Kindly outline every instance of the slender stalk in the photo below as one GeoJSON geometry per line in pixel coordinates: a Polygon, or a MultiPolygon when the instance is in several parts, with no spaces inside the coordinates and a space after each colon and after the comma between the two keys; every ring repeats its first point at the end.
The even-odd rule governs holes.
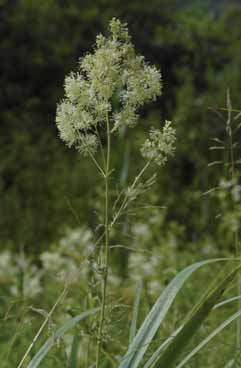
{"type": "Polygon", "coordinates": [[[109,225],[109,183],[110,161],[111,135],[110,128],[108,112],[106,118],[107,140],[107,148],[106,161],[105,184],[105,244],[104,249],[102,270],[103,274],[102,283],[102,294],[101,309],[99,323],[97,339],[96,362],[96,368],[99,368],[100,364],[100,360],[102,340],[103,329],[105,317],[106,301],[107,282],[108,276],[109,252],[109,230],[110,232],[109,225]]]}
{"type": "MultiPolygon", "coordinates": [[[[231,170],[231,180],[232,184],[234,184],[235,176],[236,176],[235,169],[235,161],[233,145],[233,133],[231,124],[232,122],[232,108],[229,91],[228,89],[227,94],[227,106],[228,114],[227,125],[227,129],[229,137],[230,152],[231,170]]],[[[236,348],[237,352],[239,352],[241,347],[241,322],[239,317],[236,322],[236,348]]],[[[236,257],[240,257],[240,252],[239,241],[238,230],[236,229],[234,233],[234,237],[235,249],[236,257]]],[[[241,278],[240,271],[237,275],[237,291],[238,295],[241,295],[241,278]]],[[[240,310],[241,308],[241,300],[238,300],[238,310],[240,310]]],[[[233,206],[233,212],[234,210],[234,204],[233,206]]]]}
{"type": "MultiPolygon", "coordinates": [[[[231,129],[230,136],[230,146],[231,153],[230,151],[231,161],[231,177],[232,183],[234,183],[235,177],[235,162],[234,158],[233,145],[232,131],[231,129]]],[[[236,348],[238,352],[240,351],[241,343],[241,322],[239,317],[236,322],[236,348]]],[[[236,229],[234,234],[234,238],[235,248],[236,257],[240,257],[239,239],[238,234],[238,230],[236,229]]],[[[237,294],[241,296],[241,278],[240,271],[237,276],[237,294]]],[[[238,303],[238,310],[240,310],[241,308],[241,300],[239,300],[238,303]]]]}
{"type": "Polygon", "coordinates": [[[99,238],[97,240],[94,245],[94,247],[89,253],[81,262],[77,270],[76,270],[70,274],[66,281],[64,288],[54,304],[49,312],[46,317],[33,339],[32,343],[30,344],[20,362],[17,367],[18,368],[22,368],[24,363],[32,349],[42,333],[44,329],[47,325],[50,319],[57,308],[63,301],[67,295],[69,291],[69,288],[73,279],[74,279],[80,270],[85,261],[87,261],[92,254],[96,251],[98,245],[102,240],[105,234],[101,234],[99,238]]]}
{"type": "Polygon", "coordinates": [[[55,310],[57,306],[64,298],[67,292],[67,287],[65,287],[63,291],[51,309],[43,323],[35,336],[32,342],[29,346],[21,360],[17,367],[17,368],[21,368],[22,367],[25,360],[35,344],[41,334],[48,322],[55,310]]]}
{"type": "MultiPolygon", "coordinates": [[[[111,228],[113,227],[120,216],[122,212],[125,208],[128,201],[128,194],[125,195],[124,199],[119,208],[116,212],[112,221],[110,225],[110,229],[111,228]]],[[[149,160],[142,169],[136,177],[133,182],[131,186],[130,185],[130,190],[133,190],[140,179],[146,170],[149,166],[151,162],[151,160],[149,160]]]]}

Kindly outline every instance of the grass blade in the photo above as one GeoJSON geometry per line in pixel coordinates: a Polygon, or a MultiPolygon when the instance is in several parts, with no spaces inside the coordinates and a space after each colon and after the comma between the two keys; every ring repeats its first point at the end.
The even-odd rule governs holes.
{"type": "Polygon", "coordinates": [[[129,341],[130,344],[133,340],[136,334],[136,329],[138,317],[140,302],[141,298],[141,294],[143,285],[142,286],[142,281],[139,281],[137,284],[135,293],[135,297],[133,309],[133,314],[131,324],[129,341]]]}
{"type": "Polygon", "coordinates": [[[235,301],[237,301],[241,299],[241,295],[238,296],[234,297],[233,297],[223,301],[215,305],[213,309],[216,309],[221,307],[227,304],[231,303],[235,301]]]}
{"type": "Polygon", "coordinates": [[[175,336],[156,362],[155,366],[162,367],[166,367],[170,368],[173,367],[177,359],[186,347],[191,339],[195,334],[201,325],[225,290],[226,288],[233,279],[236,273],[241,267],[240,263],[237,267],[231,269],[226,267],[218,276],[213,285],[212,285],[201,299],[199,303],[197,303],[190,315],[184,323],[182,328],[179,333],[175,336]]]}
{"type": "Polygon", "coordinates": [[[241,315],[241,310],[240,310],[234,314],[227,319],[214,330],[199,344],[177,365],[176,368],[180,368],[184,366],[188,361],[206,345],[217,335],[225,328],[234,321],[241,315]]]}
{"type": "Polygon", "coordinates": [[[122,359],[120,366],[120,368],[137,368],[142,359],[153,338],[165,317],[175,298],[185,282],[191,275],[195,271],[199,268],[205,265],[216,262],[221,261],[227,261],[227,259],[213,259],[199,262],[189,266],[179,273],[170,283],[164,290],[156,302],[153,307],[144,321],[137,334],[130,345],[127,352],[122,359]]]}
{"type": "Polygon", "coordinates": [[[224,368],[233,368],[234,367],[236,363],[235,359],[233,359],[227,363],[224,368]]]}
{"type": "Polygon", "coordinates": [[[39,365],[53,346],[54,346],[57,340],[61,338],[64,334],[72,328],[80,321],[95,313],[99,310],[99,308],[95,308],[95,309],[88,310],[72,318],[59,329],[49,338],[48,338],[44,344],[33,358],[29,364],[28,364],[27,368],[35,368],[39,366],[39,365]]]}
{"type": "MultiPolygon", "coordinates": [[[[171,341],[181,330],[183,327],[183,325],[180,326],[180,327],[173,332],[171,336],[166,339],[158,348],[148,360],[143,367],[146,368],[154,367],[156,362],[157,362],[159,357],[161,353],[164,349],[171,341]]],[[[226,300],[217,304],[213,307],[213,310],[221,307],[229,303],[237,300],[237,299],[241,298],[239,295],[238,297],[234,297],[226,300]]]]}
{"type": "Polygon", "coordinates": [[[148,360],[143,367],[146,368],[154,367],[156,362],[157,362],[161,353],[164,349],[179,332],[183,327],[183,325],[176,329],[173,334],[166,339],[158,348],[148,360]]]}
{"type": "Polygon", "coordinates": [[[77,335],[76,334],[73,338],[71,349],[69,365],[69,368],[77,368],[77,357],[78,351],[80,340],[79,336],[77,335]]]}

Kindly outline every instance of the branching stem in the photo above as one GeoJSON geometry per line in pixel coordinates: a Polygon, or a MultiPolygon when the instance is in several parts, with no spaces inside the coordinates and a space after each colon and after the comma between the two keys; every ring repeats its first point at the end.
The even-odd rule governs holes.
{"type": "MultiPolygon", "coordinates": [[[[115,224],[118,219],[121,215],[122,212],[125,208],[128,201],[128,194],[126,194],[126,195],[118,210],[116,212],[110,225],[110,228],[112,228],[115,224]]],[[[151,160],[149,160],[142,169],[136,177],[133,182],[129,189],[129,190],[133,190],[140,179],[146,170],[149,166],[151,162],[151,160]]]]}

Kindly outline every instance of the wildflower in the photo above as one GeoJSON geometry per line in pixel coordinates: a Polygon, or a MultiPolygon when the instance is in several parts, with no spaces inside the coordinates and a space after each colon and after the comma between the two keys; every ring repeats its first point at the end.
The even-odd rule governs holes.
{"type": "Polygon", "coordinates": [[[142,152],[143,157],[153,160],[160,166],[164,165],[167,161],[168,157],[173,155],[175,150],[175,142],[176,138],[175,133],[175,129],[172,128],[170,121],[166,121],[162,131],[160,129],[156,129],[152,128],[150,131],[149,139],[145,141],[141,149],[141,154],[142,152]]]}
{"type": "Polygon", "coordinates": [[[94,243],[93,234],[91,230],[85,227],[78,227],[80,228],[69,229],[67,230],[65,235],[60,241],[60,249],[62,253],[66,255],[67,254],[71,256],[72,257],[81,255],[81,256],[85,257],[94,250],[94,243]]]}
{"type": "Polygon", "coordinates": [[[65,92],[65,99],[58,105],[56,117],[56,123],[60,133],[60,138],[70,147],[74,147],[81,153],[85,155],[95,153],[98,147],[99,141],[98,129],[106,122],[107,117],[112,125],[111,130],[113,132],[123,125],[134,126],[138,119],[138,109],[147,102],[154,100],[161,94],[161,75],[159,70],[145,62],[144,57],[136,54],[129,35],[126,24],[122,24],[119,20],[113,18],[110,23],[110,34],[108,38],[101,35],[97,36],[95,48],[93,54],[88,54],[80,60],[78,71],[66,77],[64,86],[65,92]]]}

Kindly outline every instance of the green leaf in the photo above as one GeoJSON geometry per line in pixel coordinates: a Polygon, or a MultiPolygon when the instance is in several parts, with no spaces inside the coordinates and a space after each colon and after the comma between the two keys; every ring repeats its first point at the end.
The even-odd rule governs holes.
{"type": "Polygon", "coordinates": [[[176,368],[180,368],[184,366],[188,361],[206,345],[218,334],[225,328],[239,317],[240,317],[241,313],[241,310],[240,310],[234,314],[227,319],[214,330],[199,344],[177,365],[176,368]]]}
{"type": "Polygon", "coordinates": [[[221,261],[227,261],[227,259],[223,259],[215,259],[203,261],[194,264],[189,266],[180,272],[169,284],[164,290],[152,308],[139,330],[133,341],[130,345],[120,364],[120,368],[136,368],[140,363],[153,338],[164,319],[174,300],[176,296],[182,287],[185,282],[191,275],[195,271],[199,268],[205,265],[216,262],[221,261]]]}
{"type": "Polygon", "coordinates": [[[99,310],[99,308],[95,308],[95,309],[88,310],[74,317],[67,322],[59,329],[49,338],[48,338],[44,344],[33,358],[29,364],[28,364],[27,368],[35,368],[39,366],[39,365],[45,357],[50,350],[63,335],[72,328],[80,321],[95,313],[99,310]]]}
{"type": "MultiPolygon", "coordinates": [[[[151,357],[150,357],[146,363],[145,362],[144,368],[149,368],[154,366],[158,359],[160,355],[163,350],[171,341],[181,330],[183,327],[183,325],[182,325],[172,333],[172,335],[165,340],[163,344],[161,344],[151,357]]],[[[213,310],[221,307],[229,303],[238,300],[236,299],[240,299],[240,296],[236,297],[234,297],[226,300],[217,304],[213,307],[213,310]]]]}
{"type": "Polygon", "coordinates": [[[240,263],[236,268],[232,267],[231,271],[230,266],[226,267],[218,276],[214,282],[201,299],[199,303],[197,303],[188,317],[184,323],[182,328],[171,341],[165,350],[164,350],[156,361],[154,366],[163,367],[163,368],[167,367],[169,368],[173,367],[177,359],[186,347],[212,309],[225,290],[226,288],[233,279],[236,273],[241,267],[240,263]]]}
{"type": "Polygon", "coordinates": [[[79,336],[77,335],[76,334],[73,338],[71,349],[69,365],[69,368],[77,368],[77,357],[78,351],[80,340],[79,336]]]}
{"type": "Polygon", "coordinates": [[[139,281],[137,284],[135,293],[135,297],[133,309],[133,314],[131,324],[130,333],[129,342],[130,344],[133,340],[136,334],[136,329],[138,317],[140,303],[142,288],[142,281],[139,281]]]}
{"type": "Polygon", "coordinates": [[[148,360],[143,367],[146,368],[154,367],[155,364],[158,360],[160,355],[163,350],[171,341],[179,332],[183,327],[183,325],[181,325],[177,330],[172,333],[172,335],[167,338],[158,348],[148,360]]]}
{"type": "Polygon", "coordinates": [[[224,368],[233,368],[234,367],[236,363],[236,359],[231,359],[231,361],[230,361],[226,364],[224,368]]]}
{"type": "Polygon", "coordinates": [[[235,301],[239,301],[241,298],[240,294],[239,296],[233,297],[223,301],[215,305],[213,309],[216,309],[221,307],[227,304],[231,303],[235,301]]]}

